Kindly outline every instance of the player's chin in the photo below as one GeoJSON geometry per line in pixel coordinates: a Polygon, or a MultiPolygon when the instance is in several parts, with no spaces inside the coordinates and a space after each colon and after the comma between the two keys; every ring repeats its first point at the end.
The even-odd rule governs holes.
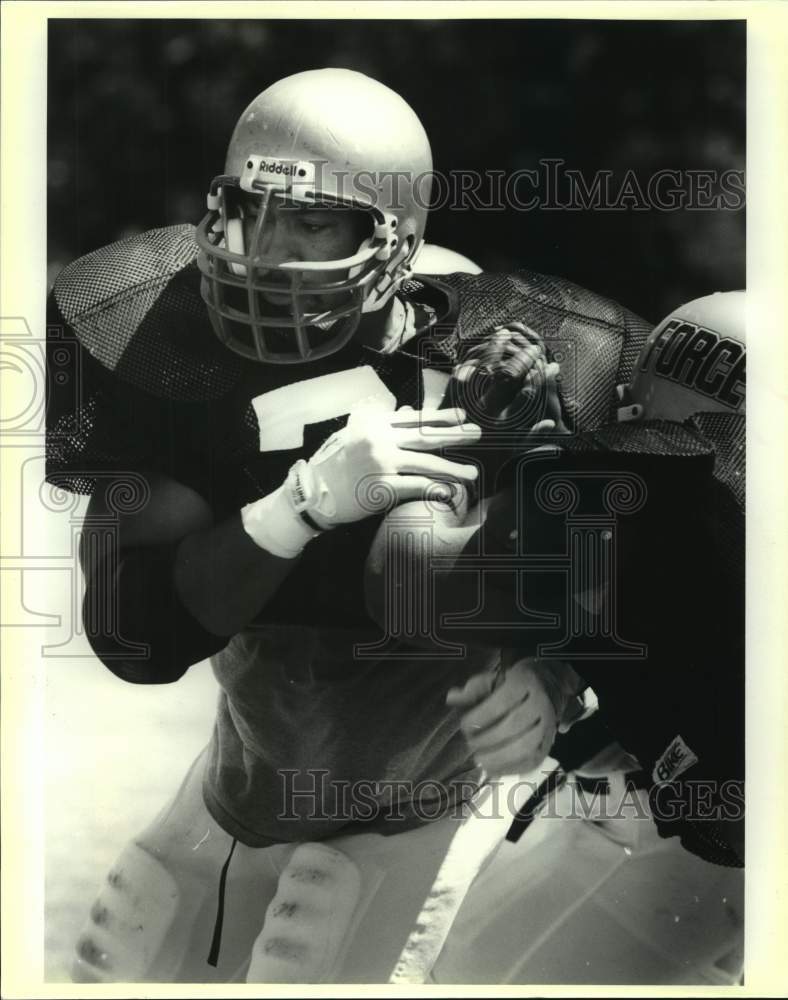
{"type": "Polygon", "coordinates": [[[272,305],[278,308],[289,308],[292,313],[292,299],[290,294],[286,292],[276,292],[266,291],[260,293],[262,298],[268,305],[272,305]]]}
{"type": "Polygon", "coordinates": [[[301,299],[301,307],[306,313],[314,315],[320,315],[346,307],[351,303],[352,297],[350,293],[344,290],[333,294],[318,295],[320,294],[311,295],[307,294],[301,299]]]}
{"type": "MultiPolygon", "coordinates": [[[[298,313],[307,318],[323,316],[350,303],[350,296],[346,293],[332,295],[317,295],[301,294],[298,299],[298,313]]],[[[267,307],[266,311],[270,316],[291,319],[296,316],[296,306],[291,293],[267,291],[261,293],[260,297],[265,302],[267,307]]]]}

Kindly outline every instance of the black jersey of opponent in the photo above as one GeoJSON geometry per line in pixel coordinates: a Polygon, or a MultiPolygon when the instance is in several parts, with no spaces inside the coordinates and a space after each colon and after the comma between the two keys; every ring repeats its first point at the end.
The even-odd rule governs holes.
{"type": "Polygon", "coordinates": [[[544,562],[523,575],[520,592],[531,622],[521,610],[521,646],[531,653],[568,659],[599,697],[600,717],[587,734],[580,725],[558,742],[553,755],[578,762],[588,757],[587,737],[616,739],[640,761],[662,835],[678,835],[689,850],[717,863],[739,865],[742,858],[720,833],[719,820],[740,819],[743,802],[744,760],[745,570],[745,415],[697,413],[683,425],[661,421],[608,426],[567,439],[557,454],[532,455],[516,474],[507,469],[508,486],[493,503],[485,530],[493,552],[520,551],[524,563],[538,553],[544,562]]]}

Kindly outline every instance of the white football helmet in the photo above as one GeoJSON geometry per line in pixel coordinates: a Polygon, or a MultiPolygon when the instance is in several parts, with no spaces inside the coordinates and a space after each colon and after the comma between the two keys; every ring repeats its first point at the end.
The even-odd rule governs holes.
{"type": "Polygon", "coordinates": [[[239,119],[230,141],[224,174],[213,179],[208,196],[208,213],[197,229],[203,295],[216,333],[225,344],[245,356],[268,363],[307,362],[333,353],[350,341],[363,313],[382,308],[409,272],[411,262],[422,243],[431,188],[432,161],[429,143],[420,121],[405,101],[390,89],[360,73],[336,68],[301,72],[277,82],[254,99],[239,119]],[[261,253],[267,215],[274,199],[295,206],[355,208],[369,214],[369,227],[355,254],[342,260],[274,262],[261,253]],[[261,199],[252,237],[242,223],[242,198],[252,194],[261,199]],[[321,312],[314,312],[314,301],[331,302],[321,312]],[[288,306],[273,306],[273,302],[289,297],[288,306]]]}
{"type": "Polygon", "coordinates": [[[745,292],[735,291],[714,294],[691,301],[670,313],[653,331],[641,352],[630,384],[618,387],[619,402],[618,421],[662,419],[680,422],[699,412],[743,413],[745,409],[745,374],[746,352],[745,321],[745,292]]]}

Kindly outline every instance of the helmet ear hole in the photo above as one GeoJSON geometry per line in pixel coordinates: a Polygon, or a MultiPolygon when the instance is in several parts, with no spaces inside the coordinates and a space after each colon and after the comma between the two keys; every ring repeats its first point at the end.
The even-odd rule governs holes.
{"type": "Polygon", "coordinates": [[[364,248],[368,247],[374,234],[375,222],[373,215],[370,212],[362,210],[353,211],[351,216],[355,231],[358,244],[364,248]]]}
{"type": "MultiPolygon", "coordinates": [[[[360,209],[351,213],[351,217],[354,226],[357,243],[357,254],[372,247],[374,241],[376,224],[372,212],[360,209]]],[[[359,265],[349,270],[348,277],[354,277],[362,273],[364,265],[359,265]]]]}

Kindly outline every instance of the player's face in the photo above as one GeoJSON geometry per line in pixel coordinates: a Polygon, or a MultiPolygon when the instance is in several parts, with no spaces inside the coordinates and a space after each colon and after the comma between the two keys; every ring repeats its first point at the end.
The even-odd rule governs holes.
{"type": "MultiPolygon", "coordinates": [[[[256,248],[257,254],[275,266],[288,262],[309,261],[313,262],[341,260],[353,256],[371,227],[370,219],[363,212],[341,207],[328,207],[320,208],[289,203],[273,196],[268,204],[256,248]]],[[[253,247],[262,200],[247,195],[242,202],[244,240],[247,247],[253,247]]],[[[339,280],[347,276],[347,271],[309,271],[303,278],[304,287],[339,280]]],[[[337,304],[337,298],[317,295],[305,298],[304,305],[308,311],[318,311],[337,304]]],[[[288,277],[282,274],[283,293],[265,292],[262,296],[275,306],[286,306],[291,300],[286,290],[289,286],[288,277]]],[[[276,272],[272,272],[267,278],[276,281],[276,272]]]]}

